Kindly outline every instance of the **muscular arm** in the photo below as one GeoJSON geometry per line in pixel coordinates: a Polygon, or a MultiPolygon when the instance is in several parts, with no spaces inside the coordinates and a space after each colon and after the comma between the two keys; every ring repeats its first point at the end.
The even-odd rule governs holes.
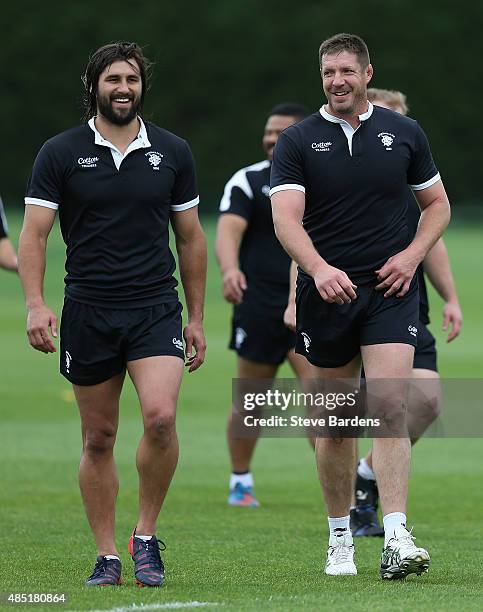
{"type": "Polygon", "coordinates": [[[187,364],[190,372],[199,368],[204,360],[206,344],[202,325],[206,283],[207,257],[206,240],[199,221],[197,206],[181,212],[176,212],[171,215],[171,222],[175,235],[181,279],[185,296],[188,313],[188,322],[183,332],[186,345],[187,364]],[[196,354],[191,353],[194,347],[196,354]]]}
{"type": "Polygon", "coordinates": [[[445,303],[443,310],[443,328],[445,331],[451,326],[447,341],[450,342],[459,335],[463,320],[454,279],[452,273],[446,245],[441,237],[428,253],[424,260],[424,270],[433,286],[444,301],[445,303]]]}
{"type": "Polygon", "coordinates": [[[273,194],[271,198],[273,220],[277,237],[291,258],[308,274],[313,278],[322,299],[330,303],[347,303],[356,298],[355,286],[344,272],[331,266],[319,255],[306,231],[303,227],[302,222],[305,206],[305,195],[299,190],[283,190],[273,194]]]}
{"type": "Polygon", "coordinates": [[[27,312],[27,332],[31,346],[37,350],[45,353],[56,352],[55,346],[49,335],[49,327],[53,337],[57,337],[57,320],[55,315],[45,304],[43,294],[43,285],[45,270],[47,240],[55,218],[55,210],[39,206],[27,205],[25,209],[25,216],[19,242],[19,273],[25,295],[27,312]]]}
{"type": "Polygon", "coordinates": [[[224,298],[230,303],[237,304],[241,302],[243,297],[243,292],[247,287],[246,278],[239,268],[238,260],[239,248],[242,237],[246,230],[248,223],[244,218],[239,215],[226,213],[220,216],[218,221],[215,245],[215,252],[222,276],[222,290],[224,298]]]}
{"type": "Polygon", "coordinates": [[[3,237],[5,238],[0,238],[0,267],[10,271],[16,272],[18,268],[17,256],[14,248],[8,237],[3,237]]]}
{"type": "Polygon", "coordinates": [[[375,271],[380,282],[375,288],[385,291],[384,298],[394,294],[400,297],[406,294],[417,267],[423,260],[429,251],[441,236],[450,220],[450,205],[442,182],[440,181],[423,190],[414,193],[422,211],[418,229],[413,240],[407,248],[390,258],[380,270],[375,271]]]}

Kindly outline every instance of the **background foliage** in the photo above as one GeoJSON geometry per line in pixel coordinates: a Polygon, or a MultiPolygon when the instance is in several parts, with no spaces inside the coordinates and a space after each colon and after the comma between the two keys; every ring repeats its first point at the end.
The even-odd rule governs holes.
{"type": "Polygon", "coordinates": [[[408,94],[411,115],[418,119],[430,138],[433,152],[454,204],[476,201],[482,192],[483,180],[480,168],[481,128],[477,114],[483,91],[479,67],[483,46],[477,23],[483,23],[483,3],[471,0],[463,4],[447,0],[378,0],[314,1],[233,0],[127,1],[105,4],[89,1],[44,3],[29,1],[6,4],[2,9],[2,74],[3,146],[1,152],[0,189],[8,206],[21,206],[25,185],[35,154],[45,139],[81,121],[81,76],[90,53],[105,42],[121,39],[137,40],[156,63],[155,80],[143,115],[188,139],[196,156],[205,211],[215,211],[225,181],[237,168],[264,158],[259,141],[267,113],[274,104],[287,100],[301,101],[315,111],[323,100],[317,65],[317,50],[321,40],[339,31],[357,32],[367,40],[375,69],[374,86],[401,89],[408,94]]]}

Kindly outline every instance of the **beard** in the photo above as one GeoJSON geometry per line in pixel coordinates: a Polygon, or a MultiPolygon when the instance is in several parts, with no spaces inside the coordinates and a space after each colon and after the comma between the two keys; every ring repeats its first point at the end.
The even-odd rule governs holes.
{"type": "Polygon", "coordinates": [[[354,113],[356,109],[361,108],[364,104],[367,98],[366,93],[361,91],[353,92],[354,96],[352,102],[350,105],[341,107],[337,105],[337,112],[344,115],[350,115],[354,113]]]}
{"type": "Polygon", "coordinates": [[[115,110],[112,105],[112,100],[115,99],[107,96],[101,96],[97,95],[97,102],[98,112],[106,119],[114,125],[123,126],[129,124],[137,115],[140,108],[140,98],[130,98],[131,102],[131,105],[125,109],[120,108],[115,110]]]}

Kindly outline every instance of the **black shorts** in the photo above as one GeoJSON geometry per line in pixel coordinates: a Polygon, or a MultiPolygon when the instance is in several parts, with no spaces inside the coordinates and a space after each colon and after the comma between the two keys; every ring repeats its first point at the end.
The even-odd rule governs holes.
{"type": "Polygon", "coordinates": [[[279,365],[286,359],[287,354],[295,345],[295,333],[289,330],[283,323],[284,308],[276,307],[269,309],[261,306],[255,307],[251,303],[244,302],[234,307],[233,313],[231,338],[229,348],[236,351],[239,356],[256,363],[279,365]]]}
{"type": "Polygon", "coordinates": [[[301,281],[297,282],[297,319],[296,352],[305,356],[310,363],[319,367],[333,368],[345,365],[360,353],[360,347],[373,344],[400,343],[416,346],[419,321],[419,295],[417,279],[414,276],[407,294],[401,298],[394,297],[384,298],[383,291],[378,291],[372,286],[360,286],[357,290],[358,297],[349,304],[340,305],[326,302],[322,299],[313,282],[301,281]]]}
{"type": "Polygon", "coordinates": [[[62,313],[61,328],[60,373],[75,385],[93,385],[101,383],[123,372],[128,361],[154,356],[172,355],[184,359],[182,336],[181,304],[176,302],[135,309],[112,309],[88,305],[66,298],[62,313]]]}
{"type": "Polygon", "coordinates": [[[437,356],[435,339],[425,324],[420,322],[418,330],[418,339],[414,357],[413,367],[419,369],[424,369],[438,372],[437,361],[437,356]]]}

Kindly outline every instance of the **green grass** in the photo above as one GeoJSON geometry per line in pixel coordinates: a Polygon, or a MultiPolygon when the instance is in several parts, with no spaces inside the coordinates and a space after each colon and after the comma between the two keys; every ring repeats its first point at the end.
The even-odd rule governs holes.
{"type": "MultiPolygon", "coordinates": [[[[0,592],[66,592],[70,597],[65,610],[93,610],[127,606],[196,601],[213,603],[206,610],[407,610],[480,610],[483,606],[483,557],[482,546],[483,468],[481,440],[423,440],[415,447],[409,505],[409,522],[416,525],[417,542],[429,548],[434,562],[428,575],[398,583],[383,583],[377,578],[381,541],[366,540],[357,543],[358,576],[332,580],[323,574],[327,535],[326,515],[317,481],[313,456],[305,439],[265,439],[260,442],[253,465],[262,507],[254,511],[226,507],[229,466],[224,435],[235,361],[226,348],[230,310],[221,298],[217,269],[211,256],[207,303],[206,326],[209,349],[206,363],[198,373],[185,377],[179,405],[178,429],[181,447],[180,463],[159,522],[159,534],[166,542],[167,584],[162,590],[137,589],[133,584],[131,562],[125,548],[137,509],[137,479],[133,455],[142,430],[136,398],[130,382],[125,385],[116,453],[121,484],[117,515],[118,539],[124,565],[125,585],[115,589],[87,589],[83,584],[96,554],[77,487],[77,468],[81,446],[78,417],[67,382],[58,373],[57,356],[45,356],[30,349],[26,341],[24,308],[17,277],[2,272],[0,328],[3,350],[0,356],[1,462],[1,523],[0,592]]],[[[482,377],[483,297],[477,253],[481,251],[481,228],[454,225],[446,235],[465,315],[464,331],[460,339],[447,346],[440,330],[440,302],[431,294],[433,329],[439,340],[441,373],[446,377],[482,377]]],[[[63,247],[55,228],[49,246],[46,300],[59,314],[62,301],[63,247]]],[[[10,218],[12,236],[17,235],[20,219],[10,218]]],[[[209,244],[213,245],[213,224],[206,222],[209,244]]],[[[52,606],[37,606],[36,610],[53,610],[52,606]]]]}

